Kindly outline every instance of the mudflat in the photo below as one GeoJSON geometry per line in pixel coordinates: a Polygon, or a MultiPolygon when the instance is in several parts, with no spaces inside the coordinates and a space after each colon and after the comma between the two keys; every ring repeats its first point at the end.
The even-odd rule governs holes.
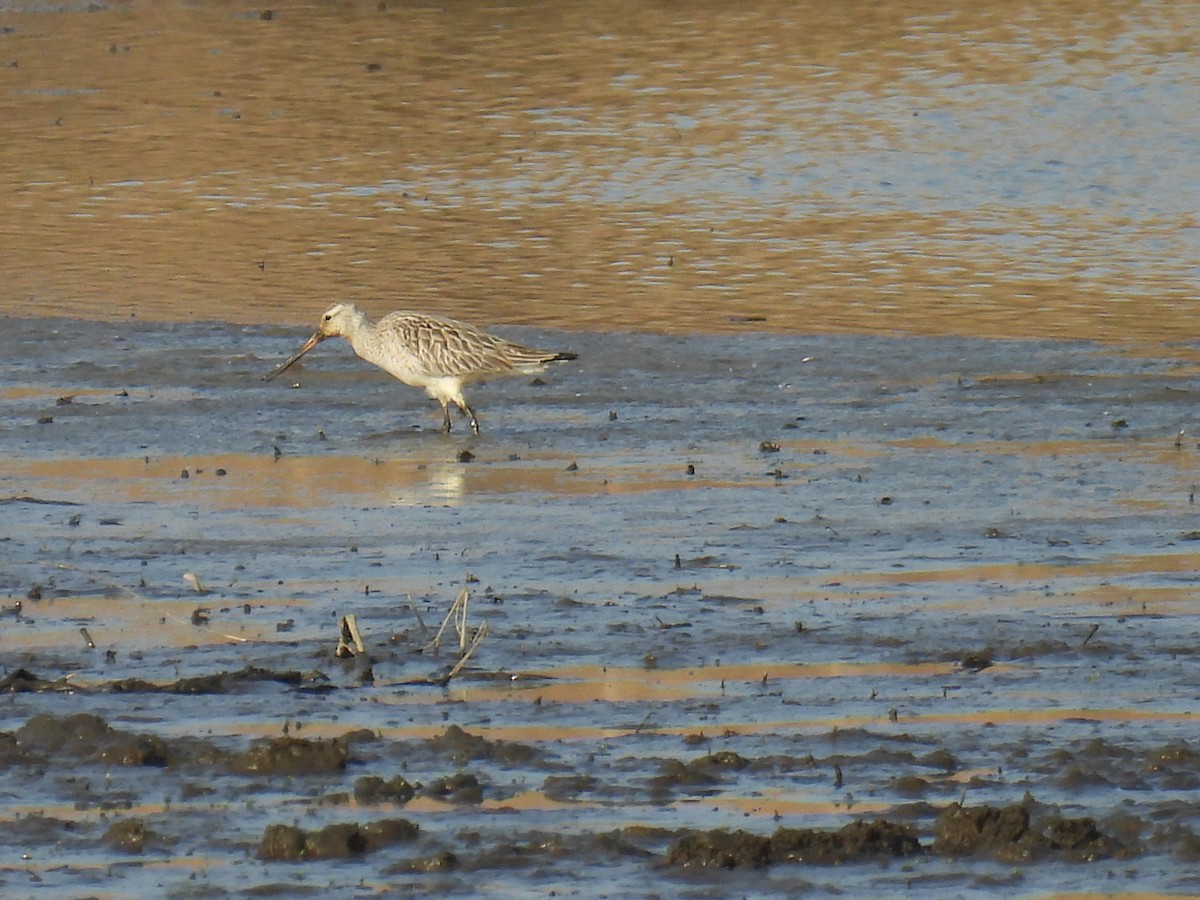
{"type": "Polygon", "coordinates": [[[1194,55],[1197,22],[1184,7],[1067,3],[1010,14],[949,4],[791,5],[360,4],[271,9],[204,3],[10,6],[0,11],[0,96],[6,120],[0,362],[0,763],[5,771],[0,888],[6,896],[359,896],[377,894],[659,896],[1196,894],[1196,749],[1197,400],[1194,55]],[[261,379],[296,348],[332,300],[457,315],[520,341],[580,355],[544,374],[474,388],[482,432],[441,434],[438,406],[328,341],[271,384],[261,379]]]}

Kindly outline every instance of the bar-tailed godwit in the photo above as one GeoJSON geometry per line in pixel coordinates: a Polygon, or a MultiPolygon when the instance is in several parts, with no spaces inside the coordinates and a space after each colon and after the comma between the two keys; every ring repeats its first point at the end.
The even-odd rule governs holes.
{"type": "Polygon", "coordinates": [[[392,312],[373,324],[364,313],[351,304],[338,303],[332,306],[323,314],[315,332],[290,358],[263,378],[268,381],[279,375],[326,338],[338,336],[347,338],[357,356],[383,369],[405,384],[422,388],[441,404],[444,416],[443,431],[451,431],[450,403],[454,403],[469,419],[472,431],[478,435],[479,427],[475,413],[465,400],[462,389],[464,384],[493,377],[541,372],[550,362],[575,359],[577,354],[527,348],[460,321],[426,314],[400,311],[392,312]]]}

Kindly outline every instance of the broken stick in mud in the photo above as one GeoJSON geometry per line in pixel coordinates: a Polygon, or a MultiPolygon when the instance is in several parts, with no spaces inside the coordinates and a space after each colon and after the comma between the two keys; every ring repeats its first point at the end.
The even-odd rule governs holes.
{"type": "Polygon", "coordinates": [[[357,624],[357,620],[355,614],[347,614],[341,618],[339,625],[339,638],[337,647],[335,651],[335,656],[340,659],[344,659],[365,653],[365,646],[357,624]]]}

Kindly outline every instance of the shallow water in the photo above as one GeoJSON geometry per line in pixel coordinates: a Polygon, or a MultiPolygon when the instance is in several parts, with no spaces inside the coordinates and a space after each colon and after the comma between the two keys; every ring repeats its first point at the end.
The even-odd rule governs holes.
{"type": "Polygon", "coordinates": [[[15,896],[452,894],[666,896],[1196,894],[1197,833],[1196,404],[1197,21],[1189,4],[1066,3],[970,8],[948,3],[665,5],[344,4],[263,9],[215,4],[0,5],[0,107],[5,119],[0,315],[0,662],[9,699],[0,712],[0,889],[15,896]],[[298,345],[329,298],[452,313],[581,357],[542,376],[475,388],[483,435],[440,434],[437,406],[328,342],[275,383],[259,379],[298,345]],[[713,830],[838,829],[861,818],[910,828],[922,851],[903,857],[875,844],[834,866],[765,861],[752,841],[708,868],[689,849],[713,830]],[[1030,831],[958,853],[947,836],[956,802],[970,814],[1024,803],[1030,831]],[[296,825],[327,855],[324,825],[412,821],[340,858],[276,859],[296,825]],[[465,586],[468,636],[489,630],[454,677],[457,637],[426,645],[465,586]],[[369,658],[336,659],[339,619],[356,615],[369,658]]]}
{"type": "Polygon", "coordinates": [[[1041,2],[1014,9],[947,2],[692,4],[609,3],[320,4],[272,9],[214,4],[9,5],[0,15],[0,101],[8,125],[0,165],[19,176],[3,184],[6,312],[91,317],[307,324],[330,299],[353,299],[377,315],[406,305],[491,322],[608,330],[614,327],[683,332],[755,328],[803,333],[816,331],[1155,340],[1191,333],[1200,255],[1200,127],[1195,116],[1200,21],[1188,3],[1041,2]]]}

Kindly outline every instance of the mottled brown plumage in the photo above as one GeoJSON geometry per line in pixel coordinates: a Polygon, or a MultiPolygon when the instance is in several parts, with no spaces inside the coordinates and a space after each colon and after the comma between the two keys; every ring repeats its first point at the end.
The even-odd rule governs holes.
{"type": "Polygon", "coordinates": [[[392,312],[372,325],[366,315],[351,304],[335,304],[324,313],[316,331],[296,353],[267,376],[266,381],[276,377],[324,339],[335,336],[345,337],[359,357],[376,365],[406,384],[422,388],[441,404],[444,416],[443,429],[450,432],[451,422],[448,404],[453,403],[468,416],[474,433],[480,431],[477,418],[462,394],[462,385],[485,378],[541,372],[550,362],[577,358],[573,353],[532,349],[519,345],[463,322],[420,313],[392,312]]]}

